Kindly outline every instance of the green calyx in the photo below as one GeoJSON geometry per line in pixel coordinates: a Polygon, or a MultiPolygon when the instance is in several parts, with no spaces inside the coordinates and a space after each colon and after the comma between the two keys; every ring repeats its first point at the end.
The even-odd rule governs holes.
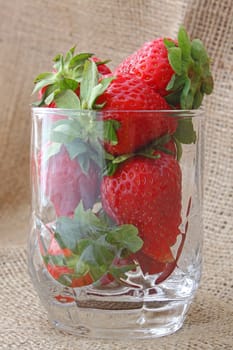
{"type": "MultiPolygon", "coordinates": [[[[137,228],[134,225],[128,224],[116,226],[112,224],[101,214],[96,215],[90,209],[85,210],[81,201],[75,211],[73,218],[63,217],[57,218],[54,237],[61,248],[68,248],[73,254],[68,257],[63,256],[59,257],[50,256],[49,253],[46,257],[47,264],[51,262],[61,266],[65,266],[74,270],[74,277],[78,277],[85,276],[88,272],[91,276],[94,283],[106,274],[109,273],[117,279],[126,277],[124,274],[137,266],[133,264],[122,263],[119,267],[115,265],[115,261],[127,257],[141,249],[143,242],[139,236],[137,228]],[[54,262],[54,258],[59,260],[54,262]]],[[[65,285],[65,280],[61,282],[65,285]]]]}
{"type": "Polygon", "coordinates": [[[106,152],[105,153],[105,167],[103,172],[105,176],[106,175],[110,176],[114,175],[119,166],[126,161],[133,158],[137,156],[140,156],[151,159],[158,159],[160,158],[160,154],[155,151],[161,151],[167,154],[173,155],[175,156],[167,147],[166,149],[166,144],[172,139],[172,135],[166,134],[152,141],[150,144],[145,147],[143,147],[132,153],[123,154],[121,155],[115,156],[106,152]]]}
{"type": "Polygon", "coordinates": [[[33,105],[39,107],[50,104],[51,102],[55,102],[57,108],[84,109],[98,109],[104,106],[95,105],[96,100],[107,88],[110,83],[115,77],[102,78],[98,70],[98,65],[104,62],[95,62],[89,59],[94,55],[91,53],[82,53],[75,55],[75,46],[69,50],[64,57],[61,53],[54,58],[53,72],[47,72],[39,74],[34,81],[35,85],[32,94],[41,91],[44,87],[44,90],[40,100],[34,103],[33,105]]]}
{"type": "Polygon", "coordinates": [[[201,40],[195,39],[191,41],[185,29],[181,27],[178,33],[178,44],[166,39],[163,40],[168,52],[168,59],[171,66],[175,72],[167,86],[167,90],[169,93],[165,98],[170,105],[177,107],[177,105],[182,109],[195,109],[199,108],[203,100],[204,94],[211,94],[213,90],[213,78],[210,69],[210,60],[203,44],[201,40]]]}
{"type": "Polygon", "coordinates": [[[105,162],[102,143],[107,142],[113,144],[117,144],[117,130],[119,127],[119,123],[115,120],[106,120],[104,121],[99,119],[97,114],[90,111],[78,111],[76,117],[59,120],[53,123],[50,133],[49,139],[51,143],[46,149],[44,156],[44,161],[46,162],[53,156],[60,152],[61,146],[64,145],[71,159],[77,158],[84,174],[88,174],[91,160],[101,169],[103,162],[105,162]]]}

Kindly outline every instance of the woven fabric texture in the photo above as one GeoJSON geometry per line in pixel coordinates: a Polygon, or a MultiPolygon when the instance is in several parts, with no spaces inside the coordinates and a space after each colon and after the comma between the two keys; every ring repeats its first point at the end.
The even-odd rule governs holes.
{"type": "Polygon", "coordinates": [[[153,0],[68,0],[61,2],[53,0],[14,0],[8,1],[0,0],[0,100],[1,104],[0,125],[0,280],[1,287],[0,300],[0,349],[57,349],[102,349],[167,349],[220,349],[233,349],[233,234],[232,230],[233,188],[233,122],[232,114],[233,104],[233,0],[167,0],[162,2],[153,0]],[[30,141],[30,97],[33,79],[39,72],[48,70],[51,65],[50,59],[59,51],[65,52],[76,43],[79,51],[95,52],[102,59],[111,58],[113,67],[144,42],[158,36],[176,36],[180,24],[184,24],[191,37],[200,37],[204,42],[212,59],[212,66],[215,82],[214,93],[205,102],[206,119],[205,136],[204,205],[203,211],[204,221],[204,269],[201,286],[182,329],[174,335],[153,341],[135,342],[111,342],[87,340],[57,332],[48,324],[46,315],[28,277],[26,261],[26,243],[30,210],[29,157],[30,141]]]}

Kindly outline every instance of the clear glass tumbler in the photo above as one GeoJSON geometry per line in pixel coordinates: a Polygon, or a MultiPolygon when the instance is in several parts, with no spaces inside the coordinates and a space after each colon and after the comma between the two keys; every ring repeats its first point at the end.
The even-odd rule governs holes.
{"type": "Polygon", "coordinates": [[[202,110],[184,111],[97,111],[43,108],[33,108],[32,114],[31,178],[32,192],[32,216],[28,252],[28,265],[31,278],[42,303],[47,310],[49,320],[56,328],[78,335],[97,338],[123,339],[128,338],[151,338],[171,334],[182,326],[200,281],[202,260],[202,184],[203,150],[202,134],[204,118],[202,110]]]}

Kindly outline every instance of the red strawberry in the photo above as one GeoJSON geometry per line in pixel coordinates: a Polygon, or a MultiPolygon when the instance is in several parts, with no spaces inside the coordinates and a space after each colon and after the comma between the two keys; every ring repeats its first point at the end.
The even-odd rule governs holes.
{"type": "Polygon", "coordinates": [[[118,143],[114,145],[106,142],[105,146],[106,150],[110,153],[117,155],[134,152],[136,150],[146,145],[154,139],[166,134],[172,134],[176,130],[177,122],[174,118],[170,118],[166,117],[165,113],[153,113],[149,110],[169,110],[170,108],[166,102],[160,95],[156,93],[144,82],[131,75],[118,75],[115,80],[112,81],[105,92],[98,98],[97,102],[98,104],[105,103],[103,110],[105,113],[104,120],[109,120],[113,119],[119,122],[120,126],[117,130],[118,143]],[[113,112],[113,110],[119,110],[125,112],[113,112]],[[144,110],[148,112],[141,112],[138,110],[144,110]],[[105,112],[110,111],[109,114],[105,112]]]}
{"type": "Polygon", "coordinates": [[[139,253],[135,254],[135,258],[136,258],[141,268],[143,273],[146,274],[146,273],[150,274],[150,275],[159,273],[165,270],[166,268],[167,263],[158,261],[148,255],[144,254],[142,250],[139,253]]]}
{"type": "MultiPolygon", "coordinates": [[[[50,157],[47,163],[42,163],[41,170],[41,182],[44,187],[45,194],[50,199],[54,206],[57,216],[69,216],[73,215],[75,209],[82,199],[83,204],[86,209],[92,206],[96,198],[96,192],[98,180],[98,175],[96,167],[91,161],[89,171],[88,175],[83,172],[77,159],[71,160],[65,147],[62,145],[60,152],[50,157]]],[[[41,157],[41,161],[43,162],[43,151],[41,157]]]]}
{"type": "Polygon", "coordinates": [[[179,226],[181,222],[181,171],[178,163],[172,156],[156,150],[155,154],[159,155],[159,158],[153,159],[140,156],[136,156],[127,160],[119,166],[114,175],[104,177],[101,186],[101,194],[103,206],[108,215],[112,218],[119,224],[133,224],[138,228],[140,237],[145,241],[142,249],[136,254],[142,266],[144,272],[148,263],[148,258],[143,267],[143,257],[145,256],[159,263],[158,269],[162,268],[163,264],[175,261],[170,247],[175,244],[177,236],[180,233],[179,226]]]}
{"type": "Polygon", "coordinates": [[[185,29],[181,26],[178,33],[178,41],[167,38],[160,38],[146,43],[138,50],[122,62],[116,70],[116,74],[133,74],[148,84],[156,92],[165,97],[167,102],[176,108],[183,109],[197,109],[201,105],[204,95],[212,93],[213,87],[213,78],[210,69],[210,60],[203,44],[198,38],[191,41],[185,29]]]}
{"type": "MultiPolygon", "coordinates": [[[[103,64],[98,64],[97,69],[98,67],[98,72],[102,75],[107,75],[112,73],[110,69],[106,64],[102,63],[103,64]]],[[[96,63],[101,62],[102,62],[101,59],[100,59],[95,56],[93,56],[89,59],[96,63]]]]}
{"type": "MultiPolygon", "coordinates": [[[[38,100],[42,102],[43,101],[43,105],[50,108],[56,108],[56,104],[54,100],[47,105],[43,100],[43,97],[49,85],[50,87],[54,86],[58,92],[58,90],[62,91],[70,89],[74,91],[79,97],[80,93],[80,76],[76,77],[75,68],[69,65],[75,57],[73,57],[74,53],[71,48],[68,54],[69,54],[69,59],[66,63],[66,70],[63,66],[65,62],[60,63],[53,69],[52,73],[46,73],[50,80],[50,84],[46,85],[39,89],[38,94],[38,100]],[[62,80],[69,79],[73,81],[71,86],[65,84],[62,88],[61,85],[62,80]]],[[[86,58],[82,62],[83,66],[86,59],[95,62],[97,66],[98,73],[103,76],[108,75],[112,73],[109,67],[98,58],[95,56],[91,56],[91,54],[84,54],[86,58]]],[[[43,81],[43,77],[42,79],[40,75],[36,80],[40,85],[43,81]]],[[[42,78],[44,75],[42,73],[42,78]]],[[[44,81],[47,82],[47,80],[44,81]]],[[[77,62],[78,64],[78,59],[77,62]]]]}
{"type": "MultiPolygon", "coordinates": [[[[120,64],[116,70],[116,74],[126,74],[128,73],[133,74],[147,83],[154,91],[158,93],[162,96],[166,96],[168,92],[166,88],[174,72],[169,62],[167,49],[164,44],[164,38],[159,38],[150,42],[146,42],[141,48],[134,53],[128,57],[120,64]]],[[[172,41],[171,39],[168,40],[172,41]]]]}

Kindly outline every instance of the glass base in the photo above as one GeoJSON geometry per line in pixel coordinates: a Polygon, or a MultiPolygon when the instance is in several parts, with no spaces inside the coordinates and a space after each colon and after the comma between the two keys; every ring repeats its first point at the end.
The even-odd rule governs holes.
{"type": "Polygon", "coordinates": [[[42,303],[48,312],[48,318],[50,322],[56,329],[80,336],[91,338],[125,340],[136,339],[147,339],[165,336],[173,333],[182,327],[190,305],[195,295],[200,277],[200,269],[195,270],[188,276],[183,273],[181,269],[176,269],[169,279],[158,285],[154,285],[154,277],[148,276],[143,279],[140,271],[132,273],[128,280],[135,283],[138,281],[138,288],[127,286],[122,286],[95,288],[91,285],[83,288],[74,288],[65,287],[50,277],[46,269],[42,267],[35,271],[35,264],[29,264],[29,269],[33,283],[35,286],[42,303]]]}
{"type": "Polygon", "coordinates": [[[135,305],[139,303],[133,303],[128,306],[128,310],[122,309],[122,305],[117,306],[116,302],[112,307],[120,309],[108,310],[104,309],[107,305],[103,305],[103,309],[95,309],[86,307],[78,307],[76,303],[72,303],[68,306],[64,305],[55,304],[49,308],[49,321],[56,329],[80,336],[91,338],[114,339],[120,340],[129,339],[147,339],[165,336],[173,333],[180,329],[182,326],[192,299],[187,300],[161,302],[161,301],[145,303],[143,306],[135,305]]]}

